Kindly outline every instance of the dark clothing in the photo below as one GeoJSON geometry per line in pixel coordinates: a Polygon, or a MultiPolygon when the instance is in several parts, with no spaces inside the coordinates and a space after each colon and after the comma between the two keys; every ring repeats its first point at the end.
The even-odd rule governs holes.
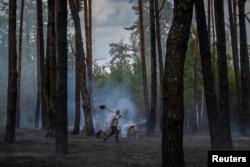
{"type": "Polygon", "coordinates": [[[119,132],[118,128],[116,127],[118,126],[112,126],[111,128],[111,132],[105,137],[104,141],[106,142],[106,140],[110,137],[115,134],[116,143],[117,142],[119,142],[118,138],[119,132]]]}

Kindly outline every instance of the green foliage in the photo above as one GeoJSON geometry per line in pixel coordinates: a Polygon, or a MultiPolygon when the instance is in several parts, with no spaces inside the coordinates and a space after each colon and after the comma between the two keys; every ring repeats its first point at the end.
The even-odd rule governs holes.
{"type": "MultiPolygon", "coordinates": [[[[170,28],[173,17],[173,3],[169,0],[159,0],[159,8],[160,22],[161,36],[161,40],[162,46],[165,46],[170,28]],[[166,1],[165,2],[165,3],[162,2],[166,1]]],[[[149,7],[149,1],[147,0],[145,1],[143,1],[143,11],[144,27],[144,31],[146,50],[146,56],[149,57],[150,57],[149,52],[150,54],[150,26],[149,7]]],[[[135,23],[131,26],[124,29],[129,30],[133,33],[135,33],[139,35],[139,18],[134,22],[135,23]]],[[[133,8],[136,14],[138,15],[139,12],[138,11],[137,1],[135,1],[133,8]]],[[[166,47],[163,47],[162,50],[163,52],[163,56],[166,52],[166,47]]],[[[137,43],[139,43],[139,38],[138,41],[137,43]]]]}
{"type": "MultiPolygon", "coordinates": [[[[193,101],[194,91],[194,60],[195,52],[194,54],[195,46],[195,28],[192,28],[189,39],[187,52],[186,53],[186,58],[184,68],[184,98],[186,103],[190,103],[193,101]]],[[[201,98],[202,91],[203,85],[201,68],[200,57],[201,56],[197,55],[197,83],[199,98],[201,98]]]]}
{"type": "Polygon", "coordinates": [[[232,63],[232,55],[229,54],[227,55],[228,59],[228,66],[227,71],[228,69],[228,74],[229,90],[229,101],[230,107],[233,107],[238,105],[237,102],[237,90],[236,86],[235,73],[233,67],[231,63],[232,63]]]}
{"type": "Polygon", "coordinates": [[[118,43],[113,43],[109,44],[111,48],[109,52],[112,58],[110,62],[111,65],[114,65],[115,63],[120,64],[126,64],[127,61],[131,58],[132,58],[131,54],[129,52],[131,51],[131,47],[127,44],[125,44],[122,40],[118,43]]]}
{"type": "MultiPolygon", "coordinates": [[[[194,44],[195,30],[193,27],[190,36],[188,46],[188,50],[187,50],[185,63],[184,70],[184,90],[185,102],[188,103],[192,102],[192,98],[194,95],[194,87],[193,89],[194,81],[193,72],[194,72],[193,68],[194,58],[194,44]]],[[[235,105],[236,105],[237,99],[236,87],[234,70],[233,68],[232,55],[230,54],[231,48],[227,46],[228,56],[227,54],[228,68],[229,89],[230,97],[230,101],[231,107],[235,105]]],[[[201,97],[203,86],[203,82],[200,59],[200,56],[198,56],[197,67],[198,65],[197,73],[198,79],[197,77],[198,83],[198,90],[199,98],[201,101],[201,97]]],[[[211,54],[215,58],[212,58],[215,78],[215,84],[216,92],[218,92],[218,74],[217,57],[216,52],[211,54]]]]}
{"type": "MultiPolygon", "coordinates": [[[[110,53],[113,58],[110,62],[109,66],[105,67],[106,66],[100,66],[99,67],[97,63],[94,63],[93,71],[93,75],[94,91],[101,91],[101,92],[108,87],[118,85],[124,89],[124,91],[131,95],[132,100],[139,106],[142,104],[142,98],[141,97],[143,93],[142,90],[142,83],[141,64],[141,60],[137,57],[139,56],[129,49],[133,48],[128,44],[124,44],[121,40],[119,43],[114,43],[110,44],[111,50],[110,48],[110,53]]],[[[108,92],[112,92],[112,90],[108,90],[108,92]]]]}

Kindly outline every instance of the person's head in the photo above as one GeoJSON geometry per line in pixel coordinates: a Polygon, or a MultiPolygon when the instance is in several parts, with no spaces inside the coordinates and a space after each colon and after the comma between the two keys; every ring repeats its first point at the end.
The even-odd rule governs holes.
{"type": "Polygon", "coordinates": [[[115,115],[119,115],[120,114],[120,110],[118,108],[115,113],[117,114],[115,115]]]}

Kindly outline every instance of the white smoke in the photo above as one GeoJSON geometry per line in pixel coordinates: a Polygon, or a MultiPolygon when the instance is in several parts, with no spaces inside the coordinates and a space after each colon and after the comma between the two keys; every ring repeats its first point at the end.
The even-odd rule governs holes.
{"type": "Polygon", "coordinates": [[[143,119],[143,117],[139,115],[138,109],[136,105],[133,101],[128,91],[121,85],[110,85],[112,86],[107,86],[100,90],[95,93],[94,104],[95,104],[94,123],[95,129],[96,131],[101,130],[106,130],[109,128],[111,119],[113,113],[111,111],[115,112],[118,108],[120,111],[120,115],[123,115],[122,116],[119,121],[119,125],[118,125],[121,133],[120,136],[126,136],[127,130],[130,125],[133,125],[137,123],[141,123],[143,119]],[[101,105],[105,105],[106,109],[101,109],[100,107],[101,105]]]}
{"type": "MultiPolygon", "coordinates": [[[[94,124],[95,131],[97,132],[100,130],[107,131],[109,129],[111,118],[115,111],[119,109],[122,116],[119,121],[118,125],[121,133],[120,136],[126,136],[128,127],[139,123],[145,122],[145,117],[140,114],[136,104],[135,103],[132,98],[131,93],[123,84],[107,83],[102,85],[96,81],[93,84],[93,102],[94,104],[92,116],[94,124]],[[103,109],[99,108],[103,105],[106,107],[103,109]]],[[[69,128],[73,128],[75,119],[75,76],[72,74],[68,81],[68,122],[69,128]]],[[[80,128],[82,129],[85,123],[84,118],[82,107],[82,102],[81,104],[81,123],[80,128]]]]}

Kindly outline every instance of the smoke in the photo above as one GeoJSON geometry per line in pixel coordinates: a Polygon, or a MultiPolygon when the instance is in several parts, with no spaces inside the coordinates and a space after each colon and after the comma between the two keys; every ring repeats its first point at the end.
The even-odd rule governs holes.
{"type": "MultiPolygon", "coordinates": [[[[132,101],[131,92],[121,83],[117,84],[112,82],[105,81],[105,84],[100,84],[96,79],[93,83],[93,102],[94,104],[92,116],[95,130],[96,132],[100,130],[106,131],[110,129],[109,128],[112,116],[117,109],[119,109],[122,116],[119,121],[119,128],[121,132],[120,136],[126,136],[127,130],[129,126],[140,123],[145,122],[145,118],[139,114],[137,106],[133,100],[132,101]],[[100,108],[101,105],[105,105],[105,109],[100,108]]],[[[75,74],[71,71],[68,76],[69,76],[68,81],[68,122],[69,128],[73,128],[74,124],[75,114],[75,74]]],[[[82,101],[81,103],[81,124],[80,128],[83,128],[85,124],[83,111],[82,108],[82,101]]]]}
{"type": "Polygon", "coordinates": [[[112,110],[114,113],[118,108],[120,111],[122,116],[119,121],[119,125],[118,125],[121,132],[121,136],[126,136],[127,130],[130,125],[138,124],[139,123],[144,122],[145,119],[139,114],[138,109],[136,105],[132,99],[129,91],[121,84],[120,85],[116,84],[109,84],[94,92],[94,102],[95,106],[94,119],[94,123],[96,131],[101,130],[106,130],[108,129],[110,125],[111,119],[113,113],[108,110],[112,110]],[[106,108],[107,109],[101,109],[100,106],[105,104],[106,108]]]}

